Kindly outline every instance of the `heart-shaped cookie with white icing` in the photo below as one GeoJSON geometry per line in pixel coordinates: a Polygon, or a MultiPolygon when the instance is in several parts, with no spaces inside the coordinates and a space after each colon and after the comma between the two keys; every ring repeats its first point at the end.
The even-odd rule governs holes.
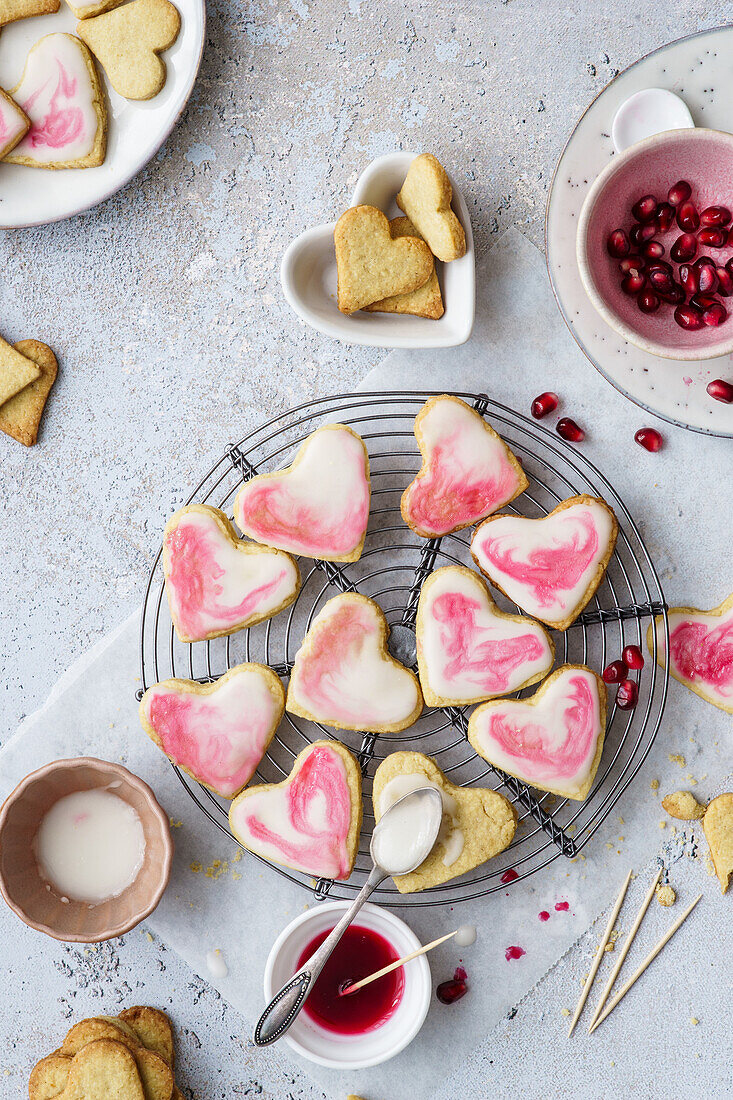
{"type": "Polygon", "coordinates": [[[437,258],[445,262],[450,262],[464,256],[466,249],[466,237],[463,227],[451,208],[452,196],[452,185],[444,168],[433,154],[419,154],[412,162],[402,188],[396,198],[397,205],[405,212],[437,258]]]}
{"type": "Polygon", "coordinates": [[[378,767],[373,781],[373,802],[376,821],[401,797],[420,787],[431,786],[439,790],[443,800],[443,820],[436,844],[429,856],[414,872],[393,879],[401,893],[410,893],[436,886],[466,873],[503,851],[512,841],[516,828],[517,815],[513,806],[504,796],[492,790],[478,787],[458,787],[451,783],[430,757],[416,752],[395,752],[387,756],[378,767]]]}
{"type": "Polygon", "coordinates": [[[507,514],[492,516],[483,522],[472,537],[471,550],[475,562],[491,583],[531,617],[559,630],[564,630],[577,618],[594,594],[602,580],[616,543],[618,525],[611,507],[604,500],[583,494],[566,499],[545,517],[533,519],[507,514]]]}
{"type": "Polygon", "coordinates": [[[549,673],[554,661],[554,646],[549,635],[539,624],[524,616],[505,614],[498,609],[483,578],[471,570],[461,566],[447,566],[434,571],[423,584],[419,598],[416,629],[419,676],[424,699],[429,706],[469,705],[514,692],[540,681],[549,673]]]}
{"type": "Polygon", "coordinates": [[[372,206],[364,205],[350,208],[338,220],[334,232],[338,282],[338,307],[341,312],[350,314],[374,302],[416,290],[427,282],[434,270],[434,258],[428,246],[420,237],[405,236],[393,238],[388,220],[383,212],[372,206]]]}
{"type": "Polygon", "coordinates": [[[234,504],[234,518],[240,529],[253,540],[296,554],[329,561],[355,561],[361,556],[369,517],[370,495],[369,458],[360,435],[343,425],[335,424],[318,428],[301,445],[291,466],[281,471],[258,475],[247,481],[237,494],[234,504]]]}
{"type": "Polygon", "coordinates": [[[181,21],[179,12],[169,0],[132,0],[106,13],[81,20],[77,25],[77,33],[95,55],[104,69],[114,89],[122,96],[131,100],[147,100],[158,94],[166,81],[166,66],[159,55],[173,45],[180,31],[181,21]]]}
{"type": "MultiPolygon", "coordinates": [[[[668,612],[670,671],[672,676],[702,698],[728,713],[733,713],[733,593],[717,607],[707,611],[689,607],[671,607],[668,612]]],[[[665,666],[663,618],[659,617],[654,621],[657,634],[656,658],[659,664],[665,666]]],[[[647,633],[647,642],[650,652],[654,656],[653,629],[650,624],[647,633]]]]}
{"type": "Polygon", "coordinates": [[[296,756],[290,775],[280,783],[250,787],[239,795],[230,807],[229,820],[232,832],[244,847],[263,858],[314,876],[333,879],[349,878],[357,854],[362,815],[361,772],[355,757],[337,741],[316,741],[296,756]]]}
{"type": "Polygon", "coordinates": [[[473,408],[454,396],[444,395],[429,399],[416,416],[414,429],[423,462],[416,478],[408,486],[401,497],[401,512],[404,520],[416,533],[426,538],[439,537],[472,525],[513,500],[526,489],[529,483],[517,459],[501,438],[473,408]]]}
{"type": "Polygon", "coordinates": [[[422,712],[423,701],[417,677],[391,656],[387,648],[389,627],[382,611],[374,601],[358,593],[344,593],[329,600],[313,621],[296,655],[288,688],[286,708],[290,713],[337,728],[379,733],[400,731],[413,724],[422,712]]]}
{"type": "Polygon", "coordinates": [[[476,752],[494,766],[534,787],[576,800],[586,799],[602,756],[606,722],[606,689],[601,677],[584,665],[563,665],[551,675],[531,698],[523,700],[496,700],[482,704],[472,714],[469,721],[468,738],[476,752]]]}
{"type": "Polygon", "coordinates": [[[162,556],[166,591],[172,620],[179,638],[186,643],[227,635],[273,616],[296,600],[300,585],[300,575],[296,562],[284,551],[240,540],[225,513],[209,505],[193,504],[178,510],[168,521],[165,528],[162,556]]]}
{"type": "Polygon", "coordinates": [[[214,683],[203,685],[182,678],[172,678],[149,687],[141,700],[139,711],[142,728],[168,757],[200,783],[225,798],[233,798],[250,780],[261,760],[282,718],[285,694],[279,677],[265,665],[246,663],[234,667],[214,683]]]}
{"type": "Polygon", "coordinates": [[[703,819],[703,827],[710,849],[711,856],[723,893],[727,892],[733,870],[733,793],[726,792],[713,799],[708,806],[703,819]]]}

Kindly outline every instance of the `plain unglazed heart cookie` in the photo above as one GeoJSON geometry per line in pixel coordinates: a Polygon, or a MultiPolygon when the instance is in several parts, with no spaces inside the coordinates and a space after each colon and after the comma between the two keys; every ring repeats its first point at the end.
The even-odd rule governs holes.
{"type": "Polygon", "coordinates": [[[30,128],[30,119],[8,93],[0,88],[0,161],[4,158],[20,141],[30,128]]]}
{"type": "Polygon", "coordinates": [[[400,294],[410,293],[427,282],[434,270],[434,258],[424,240],[410,236],[392,237],[388,220],[381,211],[371,206],[364,205],[350,208],[339,218],[334,231],[334,238],[338,280],[338,307],[341,312],[350,314],[372,303],[400,294]]]}
{"type": "Polygon", "coordinates": [[[471,550],[475,562],[493,585],[529,615],[559,630],[564,630],[577,618],[594,594],[602,580],[616,543],[618,525],[612,509],[600,498],[580,494],[563,501],[545,517],[535,519],[503,514],[490,517],[482,523],[473,536],[471,550]]]}
{"type": "Polygon", "coordinates": [[[711,856],[723,893],[727,891],[733,871],[733,793],[726,792],[713,799],[708,806],[703,819],[703,827],[710,849],[711,856]]]}
{"type": "Polygon", "coordinates": [[[40,378],[41,372],[38,365],[0,337],[0,408],[31,384],[40,378]]]}
{"type": "MultiPolygon", "coordinates": [[[[671,607],[668,612],[670,671],[672,676],[702,698],[728,713],[733,713],[733,593],[717,607],[707,611],[689,607],[671,607]]],[[[655,621],[657,635],[656,658],[659,664],[665,666],[663,618],[659,617],[655,621]]],[[[647,630],[647,642],[650,652],[654,655],[652,625],[647,630]]]]}
{"type": "Polygon", "coordinates": [[[87,168],[103,163],[106,151],[107,111],[94,59],[84,43],[71,34],[51,33],[40,39],[29,52],[21,80],[11,94],[31,120],[31,128],[3,162],[47,169],[87,168]]]}
{"type": "Polygon", "coordinates": [[[343,425],[335,424],[319,428],[302,443],[291,466],[282,471],[257,475],[245,483],[236,496],[234,504],[234,519],[243,533],[261,543],[300,555],[331,561],[356,561],[362,553],[369,517],[370,495],[369,457],[360,435],[343,425]]]}
{"type": "Polygon", "coordinates": [[[284,708],[284,690],[278,676],[266,666],[255,663],[246,663],[234,667],[212,684],[202,685],[178,677],[163,681],[148,688],[141,701],[139,711],[142,728],[168,757],[200,783],[225,798],[233,798],[250,780],[261,760],[281,720],[284,708]]]}
{"type": "Polygon", "coordinates": [[[296,655],[288,687],[286,708],[290,713],[340,729],[376,732],[397,732],[413,724],[422,712],[423,700],[416,676],[391,656],[387,648],[389,627],[382,611],[374,601],[358,593],[344,593],[329,600],[313,621],[296,655]]]}
{"type": "Polygon", "coordinates": [[[229,820],[233,834],[244,847],[263,858],[314,876],[332,879],[345,879],[349,877],[357,854],[362,815],[361,772],[357,761],[346,747],[335,741],[318,741],[310,745],[297,756],[289,776],[281,783],[250,787],[239,795],[230,807],[229,820]]]}
{"type": "Polygon", "coordinates": [[[0,27],[17,20],[58,12],[60,5],[60,0],[0,0],[0,27]]]}
{"type": "Polygon", "coordinates": [[[586,666],[564,665],[548,677],[532,697],[524,700],[496,700],[481,704],[469,718],[468,739],[478,755],[499,769],[537,788],[571,799],[582,800],[589,794],[602,754],[606,723],[606,688],[600,677],[586,666]]]}
{"type": "Polygon", "coordinates": [[[415,157],[411,164],[405,181],[396,199],[397,205],[403,210],[430,248],[435,257],[446,263],[464,256],[466,250],[466,239],[463,227],[451,208],[452,196],[452,187],[447,174],[438,160],[432,154],[426,153],[415,157]]]}
{"type": "Polygon", "coordinates": [[[217,508],[194,503],[179,510],[166,523],[162,552],[165,586],[172,620],[179,638],[186,643],[227,635],[272,617],[296,599],[300,586],[300,574],[295,560],[283,551],[240,540],[225,514],[217,508]]]}
{"type": "Polygon", "coordinates": [[[417,870],[394,879],[400,893],[410,893],[436,886],[466,873],[503,851],[511,842],[515,834],[517,815],[511,803],[499,793],[485,788],[454,786],[430,757],[416,752],[396,752],[388,755],[378,767],[374,777],[373,790],[374,813],[377,821],[400,798],[422,786],[432,786],[440,791],[443,802],[443,818],[436,845],[428,857],[417,870]]]}
{"type": "Polygon", "coordinates": [[[112,1040],[123,1044],[134,1057],[146,1100],[171,1100],[174,1084],[172,1069],[166,1061],[139,1042],[133,1030],[123,1021],[115,1017],[97,1017],[83,1020],[73,1026],[67,1034],[58,1054],[65,1055],[69,1058],[69,1068],[74,1057],[90,1044],[102,1040],[112,1040]]]}
{"type": "MultiPolygon", "coordinates": [[[[110,1039],[100,1039],[87,1045],[68,1061],[68,1072],[65,1087],[57,1094],[58,1100],[109,1100],[113,1097],[117,1100],[147,1100],[133,1054],[120,1042],[110,1039]]],[[[32,1090],[33,1080],[32,1074],[29,1089],[30,1100],[46,1100],[40,1093],[32,1090]]]]}
{"type": "Polygon", "coordinates": [[[474,409],[455,396],[443,395],[429,400],[416,415],[414,430],[423,461],[417,476],[406,488],[401,499],[401,513],[406,523],[422,537],[433,538],[470,526],[509,503],[525,490],[529,484],[519,462],[501,438],[474,409]]]}
{"type": "Polygon", "coordinates": [[[548,674],[554,662],[554,647],[547,631],[527,617],[505,614],[498,609],[483,578],[471,570],[461,566],[447,566],[434,571],[423,584],[419,598],[416,629],[419,678],[426,703],[430,706],[468,705],[511,693],[538,682],[548,674]]]}
{"type": "Polygon", "coordinates": [[[119,1013],[119,1019],[133,1030],[142,1044],[157,1054],[173,1068],[175,1059],[173,1029],[169,1018],[162,1010],[149,1006],[133,1006],[119,1013]]]}
{"type": "Polygon", "coordinates": [[[37,442],[40,423],[48,397],[57,377],[58,365],[54,353],[47,345],[35,340],[25,340],[14,344],[15,350],[33,362],[40,369],[41,375],[0,407],[0,430],[28,448],[37,442]]]}
{"type": "Polygon", "coordinates": [[[86,43],[102,65],[114,89],[125,98],[133,100],[147,100],[158,94],[166,81],[166,67],[159,55],[173,45],[180,31],[181,19],[177,8],[167,0],[133,0],[103,14],[81,20],[77,26],[77,34],[86,43]]]}
{"type": "MultiPolygon", "coordinates": [[[[434,269],[432,274],[424,285],[413,291],[386,298],[363,307],[365,311],[410,315],[433,319],[439,319],[444,313],[443,301],[437,273],[434,269]]],[[[390,233],[393,239],[401,237],[414,237],[422,239],[408,217],[398,217],[389,221],[390,233]]]]}

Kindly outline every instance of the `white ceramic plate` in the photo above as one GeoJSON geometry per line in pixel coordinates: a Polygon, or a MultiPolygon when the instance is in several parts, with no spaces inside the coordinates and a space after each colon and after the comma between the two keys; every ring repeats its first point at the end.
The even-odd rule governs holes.
{"type": "MultiPolygon", "coordinates": [[[[101,202],[126,184],[158,150],[174,126],[190,95],[198,71],[204,44],[205,14],[204,0],[174,0],[182,16],[181,30],[175,44],[162,55],[167,69],[166,83],[158,95],[147,101],[128,101],[113,91],[99,64],[108,98],[108,142],[105,162],[98,167],[83,169],[48,170],[0,163],[0,228],[14,228],[42,224],[67,218],[101,202]]],[[[57,14],[19,20],[4,27],[0,36],[0,86],[10,90],[20,81],[29,49],[44,35],[58,31],[74,33],[78,21],[63,0],[57,14]]]]}
{"type": "Polygon", "coordinates": [[[733,26],[700,33],[670,44],[635,63],[611,83],[588,108],[574,130],[558,162],[548,201],[546,224],[546,246],[548,269],[558,304],[574,338],[592,363],[614,386],[641,407],[673,423],[695,431],[733,437],[733,406],[716,401],[705,392],[708,382],[719,377],[733,383],[733,361],[730,356],[710,360],[679,362],[662,359],[631,345],[602,320],[583,289],[576,259],[576,228],[582,203],[594,180],[614,154],[610,127],[620,103],[645,87],[668,88],[681,95],[690,108],[695,124],[725,131],[733,130],[733,65],[733,26]]]}
{"type": "MultiPolygon", "coordinates": [[[[444,315],[438,320],[402,315],[372,313],[359,311],[347,317],[338,310],[336,299],[337,276],[333,239],[335,222],[308,229],[292,242],[284,254],[281,266],[281,283],[288,302],[301,319],[316,329],[347,343],[394,348],[410,347],[419,348],[456,346],[465,342],[472,331],[475,309],[475,260],[469,211],[451,176],[453,206],[465,230],[467,250],[463,258],[437,266],[445,308],[444,315]]],[[[416,153],[397,152],[380,157],[372,162],[359,178],[350,205],[369,204],[381,209],[390,219],[403,214],[394,202],[416,153]]]]}

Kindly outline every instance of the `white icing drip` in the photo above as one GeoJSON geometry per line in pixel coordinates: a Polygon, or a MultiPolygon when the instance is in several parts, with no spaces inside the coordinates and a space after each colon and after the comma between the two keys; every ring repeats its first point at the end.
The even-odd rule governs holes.
{"type": "Polygon", "coordinates": [[[228,975],[229,969],[220,949],[216,948],[208,951],[206,957],[207,968],[212,977],[216,979],[223,979],[228,975]]]}
{"type": "Polygon", "coordinates": [[[477,937],[477,930],[475,925],[462,925],[453,938],[454,945],[461,947],[465,947],[473,945],[476,941],[477,937]]]}
{"type": "MultiPolygon", "coordinates": [[[[399,799],[417,789],[428,786],[437,790],[441,795],[444,813],[440,831],[436,843],[442,844],[444,850],[442,860],[446,867],[452,866],[462,854],[465,843],[464,834],[458,823],[456,799],[440,786],[421,772],[396,775],[390,779],[382,790],[379,799],[379,813],[380,817],[399,799]]],[[[409,837],[404,837],[403,842],[406,846],[409,842],[409,837]]]]}

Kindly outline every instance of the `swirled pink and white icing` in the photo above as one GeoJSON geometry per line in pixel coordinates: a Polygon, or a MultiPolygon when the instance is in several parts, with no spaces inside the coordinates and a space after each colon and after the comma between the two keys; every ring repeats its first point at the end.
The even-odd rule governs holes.
{"type": "Polygon", "coordinates": [[[484,703],[472,714],[469,723],[469,740],[479,754],[494,765],[532,785],[551,790],[571,798],[584,797],[578,794],[590,778],[599,738],[602,733],[600,687],[595,673],[583,666],[562,666],[537,692],[533,702],[517,700],[503,700],[484,703]]]}
{"type": "Polygon", "coordinates": [[[418,609],[418,658],[421,682],[425,691],[428,685],[434,695],[456,704],[508,694],[550,671],[555,657],[548,636],[540,625],[527,618],[507,618],[500,615],[481,578],[461,568],[449,566],[435,571],[423,586],[418,609]]]}
{"type": "Polygon", "coordinates": [[[347,593],[330,599],[314,620],[297,654],[290,679],[286,704],[288,710],[342,728],[377,732],[386,728],[401,729],[410,724],[421,698],[415,677],[386,653],[383,618],[377,605],[365,597],[347,593]]]}
{"type": "Polygon", "coordinates": [[[300,449],[292,466],[280,473],[255,476],[242,487],[235,500],[234,515],[240,530],[257,541],[299,555],[330,560],[347,560],[356,553],[363,540],[369,517],[370,493],[367,456],[361,438],[345,427],[336,425],[321,428],[308,437],[300,449]]]}
{"type": "Polygon", "coordinates": [[[423,468],[403,493],[401,505],[403,518],[424,537],[438,537],[476,522],[513,500],[527,484],[520,469],[510,461],[507,448],[499,436],[485,424],[480,415],[459,399],[446,396],[429,401],[417,416],[415,429],[423,457],[423,468]]]}
{"type": "MultiPolygon", "coordinates": [[[[682,608],[671,608],[668,613],[670,657],[670,671],[674,677],[695,690],[713,704],[727,710],[733,709],[733,600],[730,606],[719,614],[682,608]]],[[[657,625],[657,641],[660,648],[664,645],[663,625],[660,621],[657,625]]]]}
{"type": "Polygon", "coordinates": [[[185,508],[176,513],[167,524],[163,544],[163,562],[166,591],[173,621],[180,637],[187,641],[201,640],[224,631],[233,632],[268,617],[292,600],[299,587],[299,574],[294,562],[287,554],[248,543],[242,543],[223,531],[216,510],[196,505],[192,510],[185,508]]]}
{"type": "Polygon", "coordinates": [[[53,33],[42,38],[29,52],[21,81],[12,94],[31,120],[30,130],[12,152],[11,158],[27,157],[40,164],[75,162],[88,156],[95,147],[100,120],[95,105],[98,93],[91,78],[87,64],[88,54],[83,43],[71,34],[53,33]]]}
{"type": "Polygon", "coordinates": [[[0,96],[0,160],[17,144],[19,137],[29,129],[28,121],[15,102],[6,94],[0,96]]]}
{"type": "Polygon", "coordinates": [[[326,743],[318,742],[309,747],[298,759],[294,772],[281,784],[267,788],[250,788],[231,805],[229,818],[232,831],[246,848],[262,857],[317,877],[337,879],[349,877],[352,860],[348,843],[353,814],[352,796],[344,763],[339,753],[326,743]]]}
{"type": "Polygon", "coordinates": [[[162,682],[147,690],[141,704],[141,717],[147,732],[154,734],[165,754],[175,763],[185,768],[200,782],[227,798],[233,798],[250,780],[261,760],[282,714],[282,695],[272,690],[272,679],[267,670],[250,665],[236,667],[220,680],[213,691],[201,694],[193,682],[179,681],[162,682]]]}
{"type": "Polygon", "coordinates": [[[488,520],[477,529],[472,541],[472,553],[481,570],[513,601],[529,615],[551,625],[574,618],[585,601],[589,588],[599,580],[599,568],[608,556],[615,537],[613,513],[602,501],[592,500],[572,504],[538,520],[511,515],[502,515],[488,520]]]}

